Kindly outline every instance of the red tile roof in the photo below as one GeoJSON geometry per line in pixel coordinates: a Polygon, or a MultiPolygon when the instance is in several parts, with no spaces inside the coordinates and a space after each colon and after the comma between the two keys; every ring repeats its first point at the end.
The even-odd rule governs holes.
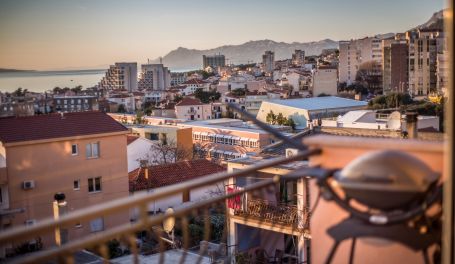
{"type": "Polygon", "coordinates": [[[116,132],[128,131],[129,130],[106,114],[98,111],[84,112],[65,113],[62,118],[61,113],[23,117],[12,117],[0,118],[0,141],[4,143],[38,140],[59,138],[116,132]]]}
{"type": "Polygon", "coordinates": [[[175,105],[178,106],[182,106],[199,105],[203,105],[201,101],[198,99],[197,98],[185,97],[180,102],[175,105]]]}
{"type": "Polygon", "coordinates": [[[140,137],[132,135],[127,135],[127,145],[128,145],[132,143],[140,137]]]}
{"type": "Polygon", "coordinates": [[[166,186],[205,176],[214,173],[225,171],[227,170],[223,167],[206,159],[197,159],[199,160],[181,161],[176,163],[150,166],[148,169],[148,182],[145,177],[145,171],[147,168],[138,168],[129,173],[129,186],[130,192],[142,190],[149,188],[157,188],[166,186]]]}

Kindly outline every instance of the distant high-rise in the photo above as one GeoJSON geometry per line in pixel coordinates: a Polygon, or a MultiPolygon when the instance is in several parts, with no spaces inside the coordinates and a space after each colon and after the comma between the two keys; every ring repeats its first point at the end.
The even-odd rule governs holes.
{"type": "Polygon", "coordinates": [[[141,67],[141,72],[139,78],[139,89],[141,90],[145,89],[158,90],[164,90],[169,87],[170,87],[171,83],[171,77],[170,70],[162,64],[142,64],[141,67]]]}
{"type": "Polygon", "coordinates": [[[382,58],[381,39],[376,37],[369,37],[361,39],[346,41],[339,41],[339,82],[341,83],[352,84],[356,78],[357,72],[362,64],[368,62],[376,62],[379,67],[382,63],[382,58]]]}
{"type": "Polygon", "coordinates": [[[397,37],[394,39],[387,39],[382,41],[382,48],[383,52],[382,57],[382,77],[383,93],[386,94],[393,92],[397,92],[404,93],[408,91],[408,45],[406,40],[397,37]]]}
{"type": "Polygon", "coordinates": [[[137,90],[138,86],[137,79],[137,62],[120,62],[110,66],[105,75],[99,83],[97,88],[108,90],[114,90],[118,89],[125,90],[132,92],[137,90]]]}
{"type": "Polygon", "coordinates": [[[211,55],[207,56],[208,55],[203,55],[203,67],[204,69],[208,67],[209,66],[213,68],[221,67],[225,66],[225,55],[219,54],[215,55],[211,55]]]}
{"type": "Polygon", "coordinates": [[[420,96],[427,95],[431,92],[436,92],[437,79],[436,68],[438,49],[438,39],[440,33],[436,31],[419,30],[416,32],[407,32],[407,38],[409,42],[409,89],[412,96],[420,96]]]}
{"type": "Polygon", "coordinates": [[[292,64],[300,67],[304,65],[305,61],[305,51],[303,50],[295,50],[294,54],[292,54],[292,64]]]}
{"type": "Polygon", "coordinates": [[[270,51],[265,51],[265,53],[262,57],[263,68],[264,72],[268,73],[272,73],[274,71],[275,67],[274,52],[270,51]]]}

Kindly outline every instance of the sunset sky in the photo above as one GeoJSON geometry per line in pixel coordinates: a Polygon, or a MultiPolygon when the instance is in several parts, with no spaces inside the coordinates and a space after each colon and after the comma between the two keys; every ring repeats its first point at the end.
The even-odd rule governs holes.
{"type": "Polygon", "coordinates": [[[362,37],[379,33],[397,32],[404,31],[427,21],[432,14],[446,6],[443,0],[377,0],[373,1],[361,0],[293,0],[279,1],[257,0],[232,1],[174,0],[157,1],[57,0],[0,0],[0,68],[33,69],[38,70],[49,69],[102,68],[117,61],[130,61],[145,62],[147,58],[154,59],[180,46],[188,48],[203,49],[229,44],[240,44],[250,40],[271,39],[276,41],[297,42],[315,41],[327,38],[338,40],[362,37]]]}

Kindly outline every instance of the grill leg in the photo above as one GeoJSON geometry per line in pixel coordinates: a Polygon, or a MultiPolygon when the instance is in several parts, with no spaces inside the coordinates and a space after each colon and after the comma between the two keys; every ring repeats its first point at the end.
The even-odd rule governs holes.
{"type": "Polygon", "coordinates": [[[355,251],[356,238],[354,237],[352,240],[351,249],[350,253],[349,264],[353,264],[354,257],[355,251]]]}
{"type": "Polygon", "coordinates": [[[424,248],[422,251],[423,256],[424,260],[424,263],[426,264],[430,264],[430,260],[428,255],[428,251],[427,248],[424,248]]]}
{"type": "Polygon", "coordinates": [[[340,241],[335,241],[334,245],[333,245],[327,258],[325,263],[328,264],[330,264],[331,263],[333,258],[340,243],[340,241]]]}

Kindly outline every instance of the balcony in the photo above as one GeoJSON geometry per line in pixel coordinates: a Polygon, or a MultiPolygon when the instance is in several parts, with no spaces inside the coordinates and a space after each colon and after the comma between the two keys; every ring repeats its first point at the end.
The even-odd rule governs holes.
{"type": "MultiPolygon", "coordinates": [[[[442,143],[412,140],[378,139],[331,136],[311,136],[303,139],[308,149],[289,157],[277,157],[265,160],[260,160],[241,169],[180,183],[158,191],[136,195],[70,213],[57,219],[47,219],[27,228],[21,227],[8,230],[0,233],[0,246],[10,242],[17,244],[41,236],[49,235],[53,236],[57,230],[103,216],[114,215],[126,210],[136,209],[139,213],[138,220],[132,223],[126,223],[117,227],[84,237],[72,238],[67,243],[57,247],[50,246],[40,251],[15,259],[19,263],[31,263],[51,261],[57,259],[70,263],[74,262],[74,254],[84,249],[88,249],[107,260],[111,257],[109,246],[111,240],[116,239],[129,248],[130,253],[124,256],[135,263],[149,254],[156,253],[161,263],[166,263],[170,250],[180,261],[188,254],[199,254],[204,257],[208,254],[203,247],[195,251],[194,247],[205,241],[226,245],[227,253],[210,252],[212,260],[232,260],[242,252],[255,252],[258,258],[263,255],[274,256],[274,252],[289,250],[287,245],[293,245],[293,252],[283,252],[283,257],[299,263],[303,262],[322,263],[329,253],[333,240],[327,232],[336,223],[349,215],[332,201],[317,198],[320,191],[315,180],[306,179],[306,171],[315,168],[340,169],[356,158],[375,150],[392,149],[408,153],[422,160],[436,172],[442,173],[442,143]],[[227,181],[257,174],[257,172],[267,172],[274,176],[247,184],[242,188],[229,193],[222,192],[207,199],[176,208],[171,213],[150,215],[147,210],[147,205],[174,195],[218,183],[224,186],[227,181]],[[217,227],[217,221],[212,214],[224,215],[223,207],[238,197],[258,197],[257,192],[269,190],[283,180],[305,182],[300,185],[305,194],[313,194],[308,203],[305,197],[311,195],[301,195],[297,202],[297,206],[271,202],[261,199],[251,198],[235,208],[233,216],[247,221],[231,221],[230,217],[224,218],[228,227],[224,229],[224,222],[217,227]],[[279,172],[282,164],[309,159],[309,166],[298,173],[279,172]],[[175,223],[175,240],[162,232],[163,223],[172,218],[175,223]],[[240,231],[245,230],[261,236],[259,241],[240,231]],[[300,219],[304,220],[306,231],[299,227],[300,219]],[[155,237],[154,242],[145,241],[143,237],[155,237]],[[285,226],[292,232],[279,228],[285,226]],[[306,259],[310,251],[311,260],[306,259]],[[317,211],[313,208],[317,203],[317,211]],[[257,254],[265,250],[265,254],[257,254]]],[[[422,255],[396,243],[389,242],[381,245],[360,240],[357,243],[362,250],[355,253],[355,263],[422,263],[422,255]]],[[[344,263],[349,257],[349,243],[344,243],[334,256],[334,263],[344,263]]],[[[352,229],[345,229],[345,234],[353,233],[352,229]]]]}
{"type": "Polygon", "coordinates": [[[194,109],[189,109],[187,112],[187,113],[192,115],[197,114],[197,111],[194,109]]]}
{"type": "Polygon", "coordinates": [[[266,223],[273,224],[277,224],[289,226],[296,226],[298,223],[298,211],[297,206],[293,205],[289,205],[281,203],[275,203],[270,201],[258,199],[248,199],[245,205],[240,208],[245,208],[244,210],[240,209],[234,209],[234,215],[260,220],[266,223]]]}

